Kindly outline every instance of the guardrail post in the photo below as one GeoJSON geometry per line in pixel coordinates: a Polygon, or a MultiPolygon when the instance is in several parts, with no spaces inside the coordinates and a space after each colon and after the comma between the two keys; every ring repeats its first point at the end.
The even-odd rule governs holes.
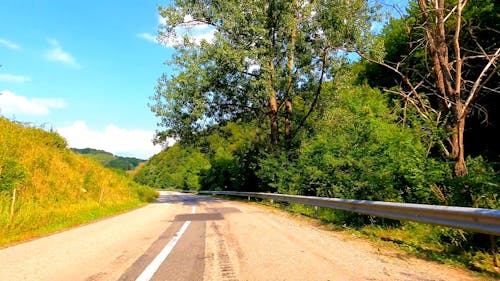
{"type": "Polygon", "coordinates": [[[249,202],[251,198],[249,195],[247,199],[249,202]]]}
{"type": "Polygon", "coordinates": [[[270,201],[271,205],[274,204],[274,199],[271,199],[270,201]]]}
{"type": "Polygon", "coordinates": [[[315,212],[315,218],[319,217],[318,216],[318,206],[314,206],[314,211],[315,209],[314,214],[315,212]]]}

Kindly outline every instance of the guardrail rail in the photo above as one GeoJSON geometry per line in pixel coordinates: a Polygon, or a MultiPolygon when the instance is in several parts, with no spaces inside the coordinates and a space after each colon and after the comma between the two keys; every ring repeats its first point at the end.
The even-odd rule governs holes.
{"type": "Polygon", "coordinates": [[[226,191],[182,191],[185,192],[203,194],[237,196],[259,198],[272,200],[298,203],[306,205],[322,207],[354,212],[368,215],[400,220],[406,220],[438,225],[462,229],[474,232],[500,236],[500,210],[492,209],[461,207],[419,204],[361,200],[332,198],[278,194],[272,193],[246,192],[226,191]]]}

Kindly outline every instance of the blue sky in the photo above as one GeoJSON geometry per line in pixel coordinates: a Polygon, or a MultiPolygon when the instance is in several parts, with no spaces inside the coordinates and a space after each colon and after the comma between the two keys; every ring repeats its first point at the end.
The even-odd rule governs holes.
{"type": "Polygon", "coordinates": [[[8,118],[56,129],[68,139],[70,146],[92,146],[103,149],[107,149],[116,154],[146,158],[159,151],[160,147],[153,147],[150,143],[157,121],[147,106],[149,97],[153,95],[157,80],[163,72],[168,72],[168,68],[163,64],[172,54],[173,49],[155,44],[152,39],[156,36],[159,20],[157,13],[157,5],[166,3],[144,0],[110,1],[58,1],[54,0],[10,1],[0,0],[0,68],[1,114],[8,118]],[[125,137],[114,144],[104,138],[114,136],[125,137]]]}

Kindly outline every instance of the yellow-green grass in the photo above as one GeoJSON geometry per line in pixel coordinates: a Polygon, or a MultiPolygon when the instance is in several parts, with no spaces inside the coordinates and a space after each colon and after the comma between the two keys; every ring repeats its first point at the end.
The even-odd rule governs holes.
{"type": "Polygon", "coordinates": [[[96,161],[75,153],[68,149],[65,140],[55,132],[50,132],[15,123],[0,117],[0,246],[34,237],[83,223],[142,205],[156,197],[157,193],[152,189],[133,182],[127,176],[118,174],[101,166],[96,161]]]}
{"type": "Polygon", "coordinates": [[[140,164],[132,170],[126,171],[126,174],[133,177],[134,176],[136,175],[139,170],[143,168],[144,165],[145,167],[146,162],[140,162],[142,163],[138,163],[140,164]]]}

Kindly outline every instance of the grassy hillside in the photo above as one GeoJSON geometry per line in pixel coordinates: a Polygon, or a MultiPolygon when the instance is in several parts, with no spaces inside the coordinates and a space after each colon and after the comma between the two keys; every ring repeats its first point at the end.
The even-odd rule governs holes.
{"type": "Polygon", "coordinates": [[[96,160],[105,166],[110,168],[114,168],[119,169],[125,171],[130,171],[135,169],[141,163],[145,162],[145,160],[140,159],[132,157],[122,157],[114,155],[111,153],[101,150],[94,149],[90,148],[86,148],[82,149],[72,148],[72,150],[76,152],[87,156],[96,160]]]}
{"type": "Polygon", "coordinates": [[[0,117],[0,246],[92,220],[93,219],[135,207],[152,200],[156,197],[156,192],[150,188],[132,182],[127,176],[123,176],[104,168],[96,162],[91,160],[68,149],[66,141],[56,133],[17,124],[0,117]]]}

